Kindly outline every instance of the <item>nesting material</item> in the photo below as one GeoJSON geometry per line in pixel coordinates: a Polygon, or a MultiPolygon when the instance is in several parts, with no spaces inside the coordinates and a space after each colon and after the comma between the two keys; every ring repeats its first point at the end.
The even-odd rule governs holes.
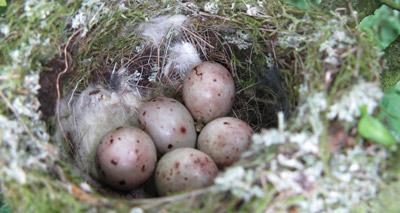
{"type": "Polygon", "coordinates": [[[163,75],[168,76],[171,70],[179,74],[181,78],[184,78],[189,70],[190,70],[197,65],[201,63],[201,60],[199,54],[195,48],[194,45],[188,42],[179,42],[174,45],[171,50],[168,61],[167,65],[165,66],[163,70],[163,75]]]}
{"type": "Polygon", "coordinates": [[[135,91],[111,91],[101,86],[97,85],[95,86],[90,86],[84,90],[79,96],[73,98],[69,101],[63,100],[60,106],[60,113],[62,129],[74,154],[75,161],[80,168],[85,172],[95,175],[93,163],[94,150],[102,137],[108,132],[120,126],[126,125],[132,121],[136,114],[141,100],[140,96],[135,91]]]}
{"type": "Polygon", "coordinates": [[[158,46],[162,43],[163,39],[169,35],[166,35],[170,32],[175,32],[173,33],[178,34],[180,32],[181,28],[187,20],[187,17],[183,15],[175,15],[171,16],[161,16],[154,18],[150,19],[147,23],[144,23],[140,24],[138,29],[142,31],[142,34],[143,38],[148,39],[154,44],[152,45],[158,46]]]}

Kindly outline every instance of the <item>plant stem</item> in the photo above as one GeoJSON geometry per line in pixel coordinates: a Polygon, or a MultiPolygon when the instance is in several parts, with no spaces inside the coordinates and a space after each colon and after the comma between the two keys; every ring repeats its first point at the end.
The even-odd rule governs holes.
{"type": "Polygon", "coordinates": [[[395,10],[396,10],[400,11],[400,4],[397,3],[392,0],[380,0],[380,2],[386,5],[395,10]]]}

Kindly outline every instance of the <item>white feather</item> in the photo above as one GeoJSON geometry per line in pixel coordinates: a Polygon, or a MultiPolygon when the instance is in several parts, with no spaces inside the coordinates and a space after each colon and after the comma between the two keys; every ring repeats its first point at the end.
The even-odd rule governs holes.
{"type": "Polygon", "coordinates": [[[159,46],[162,41],[163,37],[167,35],[168,31],[173,30],[177,30],[175,31],[179,32],[184,23],[188,18],[186,16],[182,15],[174,15],[172,16],[161,16],[154,18],[150,19],[149,22],[140,24],[138,29],[142,31],[142,36],[145,38],[149,39],[154,45],[159,46]]]}
{"type": "MultiPolygon", "coordinates": [[[[100,86],[90,86],[81,93],[77,98],[72,101],[70,115],[61,121],[64,132],[67,133],[74,144],[76,154],[75,159],[79,166],[94,175],[95,175],[93,163],[95,149],[101,138],[108,132],[120,126],[127,125],[135,115],[140,104],[141,100],[136,92],[113,92],[100,86]]],[[[61,110],[61,116],[67,116],[67,107],[63,106],[61,110]]]]}
{"type": "Polygon", "coordinates": [[[171,52],[169,55],[168,61],[167,65],[163,68],[164,75],[168,75],[171,69],[175,71],[176,72],[178,72],[181,77],[184,77],[188,71],[200,63],[201,61],[199,54],[195,48],[191,43],[187,42],[179,42],[181,43],[177,43],[172,47],[171,52]]]}

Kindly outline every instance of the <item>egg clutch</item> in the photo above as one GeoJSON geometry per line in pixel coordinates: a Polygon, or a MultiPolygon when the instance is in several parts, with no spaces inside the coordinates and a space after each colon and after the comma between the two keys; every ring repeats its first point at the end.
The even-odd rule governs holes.
{"type": "Polygon", "coordinates": [[[150,99],[140,106],[137,115],[138,123],[134,126],[127,125],[118,127],[108,132],[97,142],[93,142],[93,154],[89,154],[87,161],[94,163],[95,170],[91,170],[91,175],[95,176],[99,181],[117,190],[128,191],[138,187],[154,175],[156,190],[161,195],[199,188],[211,185],[218,172],[218,168],[223,168],[232,164],[239,159],[241,153],[249,148],[253,131],[246,122],[232,117],[225,117],[231,112],[235,94],[235,85],[231,74],[225,67],[215,62],[203,62],[193,68],[187,75],[183,84],[182,93],[184,104],[172,98],[163,96],[150,99]],[[195,128],[199,126],[205,125],[203,129],[195,128]],[[157,163],[157,155],[161,157],[157,163]],[[196,130],[200,132],[198,137],[196,130]]]}

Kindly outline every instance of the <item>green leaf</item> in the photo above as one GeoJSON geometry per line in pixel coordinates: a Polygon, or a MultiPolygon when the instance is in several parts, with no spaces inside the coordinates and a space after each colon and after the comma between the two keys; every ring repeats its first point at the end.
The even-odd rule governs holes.
{"type": "Polygon", "coordinates": [[[390,126],[391,131],[393,131],[395,135],[399,140],[400,136],[400,109],[399,105],[400,101],[400,82],[399,82],[387,92],[386,93],[381,102],[381,107],[382,105],[383,109],[379,116],[380,120],[387,120],[390,126]]]}
{"type": "Polygon", "coordinates": [[[7,4],[6,0],[0,0],[0,7],[6,7],[7,5],[7,4]]]}
{"type": "Polygon", "coordinates": [[[5,204],[5,205],[0,206],[0,213],[12,213],[12,211],[9,205],[5,204]]]}
{"type": "Polygon", "coordinates": [[[366,106],[361,106],[360,109],[362,113],[362,116],[358,124],[358,130],[360,135],[366,139],[373,141],[373,142],[381,144],[386,146],[391,147],[395,145],[395,140],[393,136],[387,128],[378,120],[374,118],[367,113],[367,109],[366,106]]]}

